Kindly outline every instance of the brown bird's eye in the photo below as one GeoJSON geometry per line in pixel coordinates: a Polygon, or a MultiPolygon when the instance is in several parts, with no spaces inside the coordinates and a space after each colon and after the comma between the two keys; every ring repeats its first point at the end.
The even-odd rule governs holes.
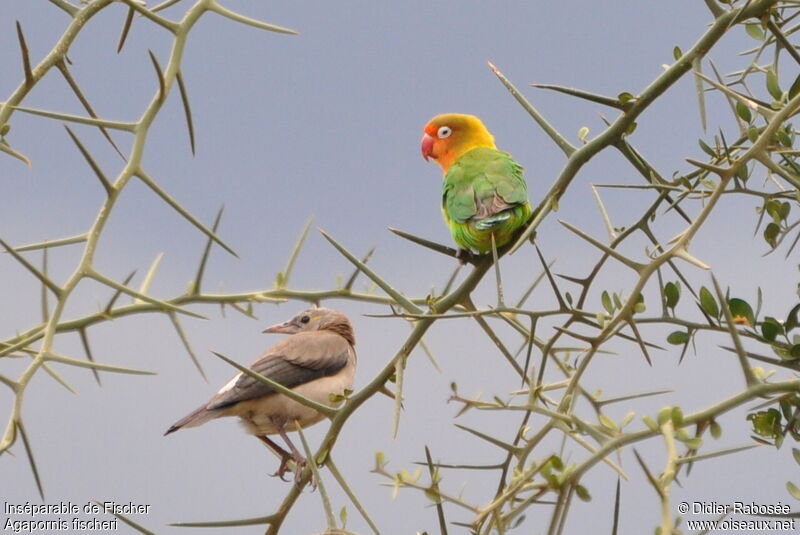
{"type": "Polygon", "coordinates": [[[300,321],[304,324],[308,323],[310,320],[310,316],[306,315],[302,317],[300,321]]]}
{"type": "Polygon", "coordinates": [[[451,128],[447,126],[443,126],[438,129],[437,134],[438,138],[443,139],[444,139],[450,136],[452,132],[451,128]]]}

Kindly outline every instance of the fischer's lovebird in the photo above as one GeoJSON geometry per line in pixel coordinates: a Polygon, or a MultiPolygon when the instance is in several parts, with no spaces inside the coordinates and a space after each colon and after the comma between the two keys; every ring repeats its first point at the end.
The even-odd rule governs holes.
{"type": "Polygon", "coordinates": [[[492,135],[478,118],[471,115],[449,113],[436,116],[425,125],[421,145],[422,155],[427,160],[432,157],[441,167],[444,174],[442,192],[442,213],[454,239],[460,248],[483,254],[492,251],[492,234],[498,249],[510,242],[518,229],[527,223],[532,213],[522,168],[508,153],[497,150],[492,135]]]}

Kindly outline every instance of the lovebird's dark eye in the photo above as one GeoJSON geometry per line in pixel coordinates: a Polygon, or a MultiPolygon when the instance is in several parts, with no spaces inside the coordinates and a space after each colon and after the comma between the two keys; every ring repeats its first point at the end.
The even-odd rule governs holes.
{"type": "Polygon", "coordinates": [[[302,322],[300,323],[307,324],[310,320],[310,316],[306,315],[302,317],[300,321],[302,322]]]}
{"type": "Polygon", "coordinates": [[[438,129],[437,134],[438,138],[442,139],[446,138],[450,136],[452,132],[451,128],[447,126],[443,126],[438,129]]]}

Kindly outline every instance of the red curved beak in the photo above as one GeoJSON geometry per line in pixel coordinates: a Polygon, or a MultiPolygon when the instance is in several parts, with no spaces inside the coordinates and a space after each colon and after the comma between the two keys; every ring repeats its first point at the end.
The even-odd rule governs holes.
{"type": "Polygon", "coordinates": [[[422,138],[421,143],[421,149],[422,155],[427,162],[431,156],[433,157],[432,153],[434,142],[434,138],[429,135],[425,133],[422,138]]]}

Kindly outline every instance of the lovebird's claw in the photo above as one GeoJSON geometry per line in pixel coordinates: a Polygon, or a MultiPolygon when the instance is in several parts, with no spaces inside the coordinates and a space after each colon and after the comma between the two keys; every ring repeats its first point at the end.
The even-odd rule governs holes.
{"type": "Polygon", "coordinates": [[[458,260],[460,265],[464,265],[468,263],[472,259],[472,255],[471,251],[467,250],[468,249],[459,248],[455,256],[458,260]]]}

